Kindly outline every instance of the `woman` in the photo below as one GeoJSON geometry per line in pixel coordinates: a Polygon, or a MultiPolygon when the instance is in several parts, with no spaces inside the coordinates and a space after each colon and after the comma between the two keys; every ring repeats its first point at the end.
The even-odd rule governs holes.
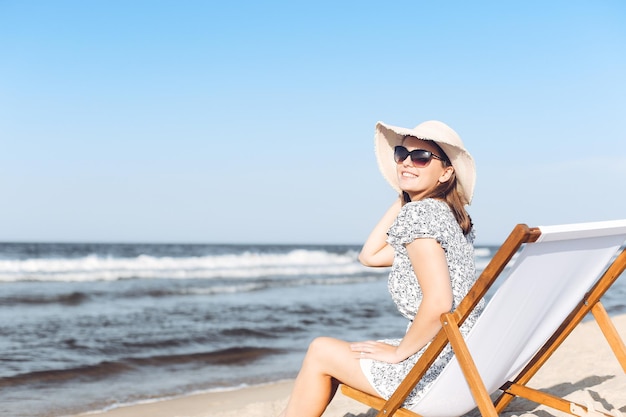
{"type": "MultiPolygon", "coordinates": [[[[384,177],[400,195],[375,227],[362,248],[359,259],[364,265],[376,267],[392,266],[388,284],[389,291],[401,314],[410,321],[403,339],[351,343],[327,337],[316,338],[309,347],[286,409],[280,416],[289,417],[321,416],[341,382],[368,393],[388,399],[440,329],[441,314],[455,309],[476,279],[473,243],[474,234],[471,220],[464,206],[471,203],[475,181],[475,171],[473,159],[454,130],[439,121],[427,121],[412,129],[391,126],[380,122],[376,125],[376,154],[379,167],[384,177]]],[[[452,352],[448,346],[405,401],[405,407],[415,404],[451,358],[452,352]]],[[[467,334],[483,308],[481,302],[461,328],[462,334],[467,334]]]]}

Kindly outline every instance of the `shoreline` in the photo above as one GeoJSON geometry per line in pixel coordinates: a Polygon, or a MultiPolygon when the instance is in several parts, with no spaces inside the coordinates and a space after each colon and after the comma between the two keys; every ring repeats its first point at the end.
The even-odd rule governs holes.
{"type": "MultiPolygon", "coordinates": [[[[529,385],[582,404],[591,403],[594,408],[611,412],[614,408],[626,416],[626,376],[594,320],[581,323],[534,377],[529,385]]],[[[173,398],[120,406],[104,411],[92,411],[72,416],[77,417],[97,416],[106,417],[232,417],[244,415],[250,417],[263,417],[276,416],[284,409],[294,380],[282,380],[265,384],[227,390],[195,393],[173,398]]],[[[323,417],[370,417],[369,407],[344,396],[339,391],[326,411],[323,417]]],[[[554,410],[520,399],[515,399],[501,415],[509,417],[518,416],[555,416],[562,415],[554,410]]],[[[626,314],[611,317],[622,339],[626,341],[626,314]]],[[[479,416],[474,412],[469,412],[470,416],[479,416]]]]}
{"type": "MultiPolygon", "coordinates": [[[[285,408],[294,380],[288,379],[263,384],[238,388],[188,394],[172,398],[150,400],[128,405],[122,405],[106,410],[84,412],[70,417],[78,417],[99,416],[110,417],[135,417],[139,416],[152,417],[202,417],[217,416],[221,417],[260,416],[276,416],[285,408]]],[[[344,396],[339,392],[328,407],[323,416],[328,417],[345,414],[348,409],[353,413],[360,413],[354,416],[364,416],[370,408],[344,396]]]]}

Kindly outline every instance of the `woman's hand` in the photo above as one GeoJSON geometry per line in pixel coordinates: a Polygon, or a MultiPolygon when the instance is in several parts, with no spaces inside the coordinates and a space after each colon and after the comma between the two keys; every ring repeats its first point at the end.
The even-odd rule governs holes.
{"type": "Polygon", "coordinates": [[[365,341],[361,342],[350,343],[350,348],[354,353],[354,357],[358,359],[362,359],[364,358],[376,360],[389,363],[398,363],[407,358],[398,357],[397,347],[386,343],[374,341],[365,341]]]}

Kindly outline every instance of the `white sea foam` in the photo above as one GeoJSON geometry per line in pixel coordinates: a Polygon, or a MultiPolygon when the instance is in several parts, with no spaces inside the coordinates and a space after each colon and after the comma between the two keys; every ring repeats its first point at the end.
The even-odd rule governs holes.
{"type": "Polygon", "coordinates": [[[285,253],[265,253],[245,252],[240,254],[212,255],[193,257],[159,257],[144,255],[133,258],[106,257],[94,255],[77,258],[43,258],[20,260],[0,260],[0,281],[91,281],[104,280],[166,278],[170,279],[255,278],[267,276],[280,277],[311,275],[319,276],[336,275],[350,275],[363,273],[367,269],[359,264],[356,258],[356,251],[340,254],[319,250],[296,249],[285,253]]]}

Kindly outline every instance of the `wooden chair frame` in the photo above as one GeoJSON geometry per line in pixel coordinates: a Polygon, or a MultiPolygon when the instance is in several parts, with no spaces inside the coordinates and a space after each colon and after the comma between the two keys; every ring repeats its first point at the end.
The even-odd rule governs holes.
{"type": "Polygon", "coordinates": [[[543,404],[569,414],[573,414],[571,406],[575,405],[586,411],[588,407],[567,401],[545,392],[530,388],[526,385],[587,314],[591,312],[603,333],[622,368],[626,373],[626,347],[600,301],[601,298],[626,268],[626,248],[622,251],[550,338],[534,356],[513,381],[506,382],[500,389],[503,393],[493,402],[483,382],[459,329],[478,302],[482,299],[523,244],[535,242],[542,233],[538,228],[530,228],[524,224],[518,224],[494,256],[471,289],[454,312],[446,313],[441,316],[442,327],[427,349],[394,393],[388,400],[359,391],[346,385],[342,385],[342,393],[379,411],[376,417],[422,417],[416,413],[401,407],[405,399],[421,379],[447,344],[450,343],[459,363],[481,415],[493,417],[501,413],[515,397],[522,397],[539,404],[543,404]]]}

